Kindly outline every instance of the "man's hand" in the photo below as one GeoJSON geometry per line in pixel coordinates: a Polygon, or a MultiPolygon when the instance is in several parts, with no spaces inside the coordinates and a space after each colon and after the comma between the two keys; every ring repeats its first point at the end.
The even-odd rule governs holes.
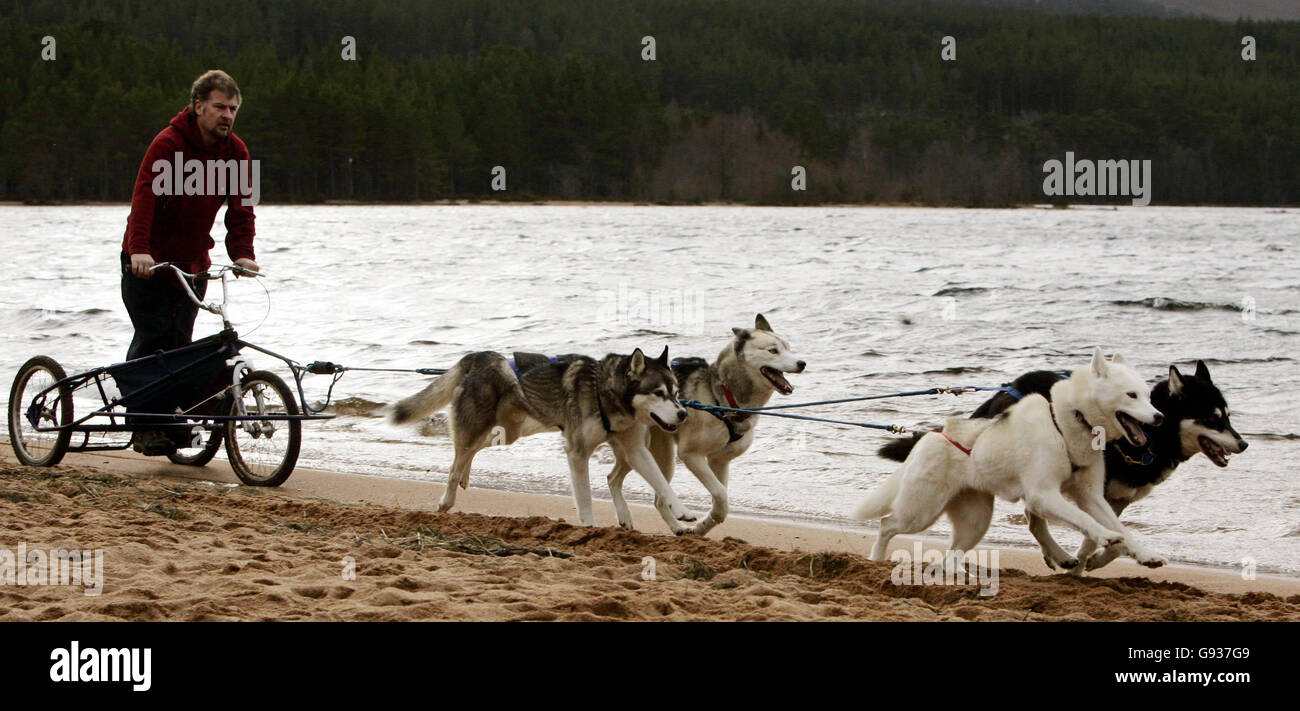
{"type": "MultiPolygon", "coordinates": [[[[260,269],[257,263],[251,259],[245,258],[241,258],[234,261],[235,265],[252,272],[259,272],[260,269]]],[[[236,271],[236,276],[241,278],[242,274],[240,272],[236,271]]]]}
{"type": "Polygon", "coordinates": [[[155,261],[149,253],[142,253],[140,254],[130,254],[130,270],[133,275],[146,280],[152,276],[151,268],[155,265],[155,261]]]}

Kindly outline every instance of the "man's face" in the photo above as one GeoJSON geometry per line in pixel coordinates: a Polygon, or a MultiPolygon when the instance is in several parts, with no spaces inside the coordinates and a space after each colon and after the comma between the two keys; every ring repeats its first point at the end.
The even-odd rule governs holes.
{"type": "Polygon", "coordinates": [[[207,136],[217,139],[226,138],[231,132],[237,111],[239,107],[239,100],[219,90],[211,90],[208,100],[197,102],[196,116],[199,128],[207,136]]]}

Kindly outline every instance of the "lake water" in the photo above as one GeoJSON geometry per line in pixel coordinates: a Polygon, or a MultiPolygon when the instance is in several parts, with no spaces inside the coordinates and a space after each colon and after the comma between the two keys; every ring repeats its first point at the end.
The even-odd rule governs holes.
{"type": "MultiPolygon", "coordinates": [[[[1232,408],[1234,424],[1251,446],[1221,470],[1199,455],[1123,517],[1174,560],[1225,566],[1253,557],[1260,571],[1300,575],[1300,489],[1294,463],[1300,459],[1300,367],[1300,214],[1293,210],[1192,208],[1017,210],[493,205],[489,206],[259,206],[257,248],[270,298],[253,280],[238,280],[232,293],[236,324],[247,339],[301,361],[324,360],[365,367],[446,367],[471,350],[608,353],[669,348],[672,356],[716,356],[736,326],[750,326],[761,311],[809,365],[789,402],[885,393],[941,385],[997,385],[1031,369],[1080,367],[1094,346],[1121,351],[1154,383],[1173,362],[1188,371],[1204,358],[1232,408]]],[[[121,361],[132,333],[119,293],[118,254],[128,206],[0,207],[0,244],[6,278],[0,284],[0,360],[7,378],[31,355],[49,354],[71,371],[121,361]]],[[[895,466],[873,454],[888,435],[873,430],[766,418],[749,453],[731,466],[732,510],[854,527],[846,513],[895,466]]],[[[300,465],[443,483],[452,456],[450,441],[364,414],[368,403],[390,403],[424,387],[422,375],[349,373],[334,392],[360,408],[330,422],[306,425],[300,465]]],[[[567,495],[567,468],[558,435],[542,435],[478,455],[471,485],[567,495]]],[[[972,411],[983,398],[968,395],[910,398],[813,408],[814,416],[913,426],[972,411]]],[[[998,503],[987,541],[1032,546],[1019,504],[998,503]]],[[[708,510],[705,491],[680,464],[673,485],[695,511],[708,510]]],[[[607,498],[603,474],[613,457],[603,446],[592,469],[597,498],[607,498]]],[[[649,501],[649,487],[635,475],[627,479],[630,499],[649,501]]],[[[323,397],[329,378],[306,376],[309,400],[323,397]]],[[[196,336],[219,330],[217,318],[201,313],[196,336]]],[[[1056,526],[1062,544],[1077,545],[1077,534],[1056,526]]],[[[254,356],[259,368],[279,364],[254,356]]],[[[227,261],[219,243],[213,261],[227,261]]]]}

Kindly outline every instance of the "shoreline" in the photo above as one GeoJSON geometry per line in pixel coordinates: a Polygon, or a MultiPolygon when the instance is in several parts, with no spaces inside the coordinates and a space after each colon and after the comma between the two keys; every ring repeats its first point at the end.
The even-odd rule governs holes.
{"type": "MultiPolygon", "coordinates": [[[[349,505],[374,505],[397,511],[415,511],[439,516],[466,514],[521,519],[543,517],[561,523],[573,524],[576,518],[571,497],[471,487],[459,493],[456,506],[450,514],[437,514],[436,507],[444,485],[438,483],[299,467],[281,487],[261,490],[300,499],[349,505]]],[[[670,536],[654,507],[630,502],[637,532],[666,541],[727,540],[789,552],[867,556],[875,539],[874,530],[846,523],[789,520],[774,516],[733,514],[705,538],[670,536]]],[[[1178,563],[1155,569],[1143,568],[1131,560],[1120,559],[1087,577],[1105,580],[1140,578],[1156,583],[1187,585],[1209,592],[1231,594],[1267,593],[1284,597],[1300,595],[1300,578],[1260,573],[1254,580],[1244,580],[1239,572],[1213,566],[1178,563]]],[[[203,469],[175,465],[163,458],[147,458],[129,451],[68,454],[59,467],[79,467],[146,482],[169,481],[242,488],[224,460],[215,460],[203,469]]],[[[1038,550],[994,545],[980,547],[980,551],[997,551],[1001,570],[1016,570],[1046,579],[1064,578],[1046,567],[1038,550]]],[[[926,551],[945,549],[946,537],[898,536],[889,551],[912,550],[918,540],[926,551]]],[[[594,498],[597,526],[616,530],[612,503],[594,498]]],[[[6,441],[0,461],[7,466],[18,466],[6,441]]]]}
{"type": "MultiPolygon", "coordinates": [[[[566,498],[469,489],[458,511],[433,512],[438,484],[301,469],[280,488],[240,487],[224,462],[192,469],[129,454],[71,454],[56,468],[18,467],[6,453],[0,476],[0,621],[932,621],[1300,621],[1300,581],[1261,577],[1256,580],[1175,566],[1149,572],[1108,565],[1105,578],[1025,573],[1041,564],[1036,553],[1002,549],[977,561],[970,578],[936,577],[913,564],[869,561],[863,555],[871,537],[861,532],[731,518],[707,537],[667,535],[649,507],[634,507],[640,524],[654,533],[572,525],[572,502],[566,498]],[[83,578],[60,577],[41,561],[60,560],[67,551],[80,551],[83,578]]],[[[612,507],[602,502],[595,511],[600,524],[612,523],[612,507]]]]}

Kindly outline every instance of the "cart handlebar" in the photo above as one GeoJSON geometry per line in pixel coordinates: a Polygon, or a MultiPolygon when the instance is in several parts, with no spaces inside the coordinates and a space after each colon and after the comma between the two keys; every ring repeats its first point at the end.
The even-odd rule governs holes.
{"type": "Polygon", "coordinates": [[[230,326],[227,311],[227,279],[229,274],[233,273],[239,276],[259,277],[264,275],[237,265],[221,265],[214,269],[192,274],[184,271],[173,262],[161,262],[150,268],[151,273],[166,268],[170,269],[178,275],[181,284],[192,302],[199,308],[221,317],[226,326],[230,326]],[[190,279],[218,280],[222,281],[222,298],[220,303],[215,302],[208,304],[203,303],[196,294],[190,284],[190,279]]]}

